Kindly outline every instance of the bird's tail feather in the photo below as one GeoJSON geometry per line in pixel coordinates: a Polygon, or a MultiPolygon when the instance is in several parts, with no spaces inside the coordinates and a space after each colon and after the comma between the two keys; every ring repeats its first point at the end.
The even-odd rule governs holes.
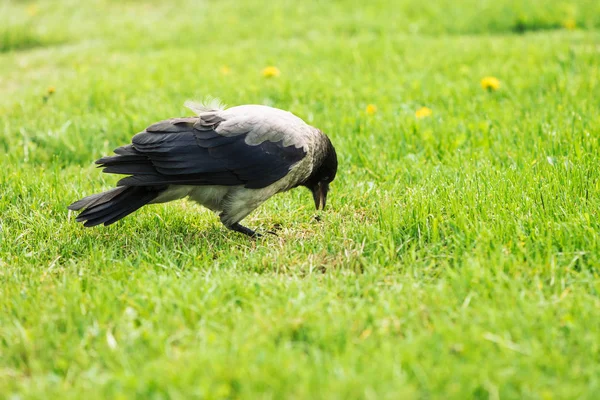
{"type": "Polygon", "coordinates": [[[100,224],[109,225],[125,217],[153,200],[159,195],[163,188],[138,186],[134,187],[128,186],[120,186],[105,192],[91,195],[69,205],[68,209],[77,211],[83,210],[76,219],[79,222],[84,222],[84,226],[89,227],[95,226],[100,224]]]}

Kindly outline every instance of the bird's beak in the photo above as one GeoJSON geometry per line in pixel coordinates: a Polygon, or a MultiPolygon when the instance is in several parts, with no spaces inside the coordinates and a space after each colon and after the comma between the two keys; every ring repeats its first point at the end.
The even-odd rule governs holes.
{"type": "Polygon", "coordinates": [[[316,187],[312,189],[313,198],[315,203],[316,210],[322,209],[321,210],[325,209],[327,198],[327,194],[329,189],[329,185],[323,182],[319,182],[316,187]]]}

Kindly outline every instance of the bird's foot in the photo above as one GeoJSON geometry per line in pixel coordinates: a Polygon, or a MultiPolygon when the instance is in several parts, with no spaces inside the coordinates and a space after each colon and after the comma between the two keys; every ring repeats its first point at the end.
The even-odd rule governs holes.
{"type": "Polygon", "coordinates": [[[279,236],[276,232],[282,229],[282,225],[279,223],[275,223],[269,232],[268,230],[267,233],[275,236],[279,236]]]}
{"type": "Polygon", "coordinates": [[[227,227],[230,229],[248,236],[254,238],[262,237],[263,235],[257,232],[238,223],[236,223],[229,226],[227,227]]]}

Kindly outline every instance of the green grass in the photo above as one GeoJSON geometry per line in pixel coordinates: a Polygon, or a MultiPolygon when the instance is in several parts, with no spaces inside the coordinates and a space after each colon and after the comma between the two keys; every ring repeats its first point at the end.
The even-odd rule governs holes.
{"type": "Polygon", "coordinates": [[[596,1],[509,0],[328,2],[184,1],[175,2],[69,1],[36,3],[9,1],[0,8],[0,398],[320,398],[593,399],[600,391],[600,128],[600,3],[596,1]],[[291,110],[330,135],[340,156],[340,169],[321,223],[316,223],[310,193],[299,189],[273,198],[245,221],[249,227],[266,230],[281,224],[279,235],[254,241],[225,230],[215,216],[188,202],[149,206],[113,226],[83,229],[65,207],[79,197],[112,187],[118,178],[101,174],[92,163],[154,121],[189,114],[182,102],[215,95],[228,104],[260,103],[291,110]],[[485,92],[478,82],[487,75],[502,81],[499,91],[485,92]],[[279,78],[265,79],[260,71],[270,64],[282,70],[279,78]],[[433,110],[431,117],[415,119],[415,111],[425,105],[433,110]],[[374,116],[364,112],[368,103],[378,106],[374,116]]]}

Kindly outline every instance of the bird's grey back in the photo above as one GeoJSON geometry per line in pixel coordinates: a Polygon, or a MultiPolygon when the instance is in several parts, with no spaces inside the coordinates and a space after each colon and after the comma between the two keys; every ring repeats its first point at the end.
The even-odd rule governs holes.
{"type": "Polygon", "coordinates": [[[214,129],[219,134],[227,137],[246,134],[245,142],[249,145],[257,145],[266,141],[277,142],[282,141],[283,146],[292,146],[306,150],[318,132],[315,128],[307,124],[303,120],[289,112],[271,107],[259,105],[242,105],[223,110],[217,110],[200,113],[198,127],[207,127],[217,125],[214,129]]]}

